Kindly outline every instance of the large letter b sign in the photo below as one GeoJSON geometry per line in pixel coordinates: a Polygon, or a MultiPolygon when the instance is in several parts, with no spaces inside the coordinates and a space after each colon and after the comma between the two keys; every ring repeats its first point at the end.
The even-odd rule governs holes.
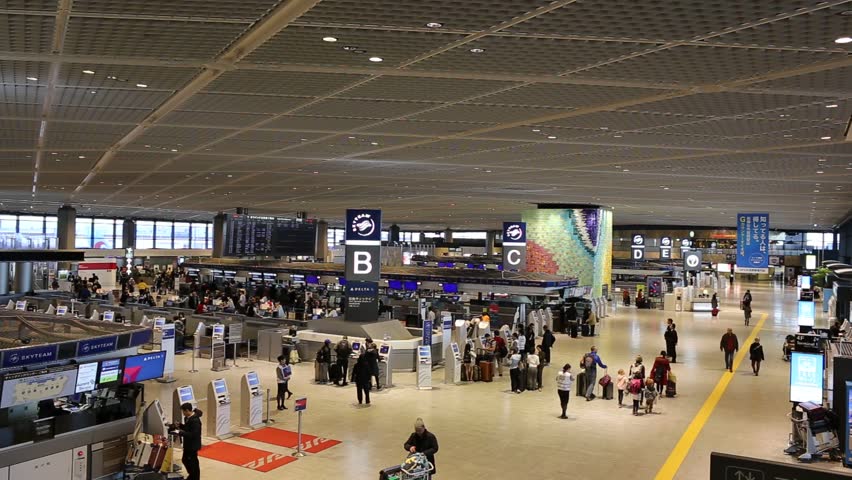
{"type": "Polygon", "coordinates": [[[356,275],[369,275],[373,270],[371,262],[372,260],[372,256],[370,252],[360,251],[354,251],[354,262],[353,273],[356,275]]]}
{"type": "Polygon", "coordinates": [[[345,273],[347,280],[360,281],[379,281],[380,273],[379,263],[380,261],[380,246],[362,245],[347,245],[345,263],[346,269],[345,273]]]}

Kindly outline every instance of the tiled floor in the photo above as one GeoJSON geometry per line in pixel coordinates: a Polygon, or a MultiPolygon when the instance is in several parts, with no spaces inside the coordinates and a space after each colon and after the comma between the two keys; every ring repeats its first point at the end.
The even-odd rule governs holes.
{"type": "MultiPolygon", "coordinates": [[[[709,314],[673,313],[620,307],[615,315],[605,319],[595,340],[557,336],[552,367],[546,370],[544,392],[508,393],[508,374],[492,383],[442,385],[443,370],[433,372],[434,391],[416,391],[414,373],[395,372],[396,387],[374,394],[371,408],[358,408],[354,388],[312,385],[313,366],[307,362],[296,366],[291,388],[296,394],[308,396],[310,408],[303,416],[305,433],[341,440],[342,444],[265,473],[208,459],[200,460],[205,480],[249,480],[265,478],[374,479],[381,468],[399,463],[405,456],[402,445],[412,430],[414,419],[421,416],[429,429],[437,435],[441,449],[436,458],[441,478],[482,480],[529,474],[541,479],[558,477],[653,479],[692,420],[725,371],[718,339],[731,326],[743,344],[762,315],[768,315],[760,335],[767,357],[759,377],[752,376],[747,359],[742,364],[674,478],[690,480],[708,478],[711,450],[790,462],[783,454],[789,430],[787,388],[788,364],[781,360],[780,349],[784,336],[796,329],[796,290],[779,286],[738,284],[722,296],[721,315],[714,320],[709,314]],[[628,366],[635,354],[641,353],[649,364],[662,347],[665,318],[673,316],[680,332],[679,363],[673,367],[678,377],[679,397],[660,401],[657,415],[633,417],[629,407],[620,410],[614,400],[577,401],[572,391],[568,420],[560,420],[554,382],[557,366],[569,361],[575,367],[588,347],[595,343],[611,375],[628,366]],[[747,286],[755,297],[752,327],[744,327],[738,301],[747,286]]],[[[197,361],[200,372],[189,374],[190,358],[186,355],[177,357],[177,383],[166,385],[152,382],[146,395],[159,397],[169,412],[171,408],[171,391],[176,385],[192,383],[197,392],[207,392],[206,382],[215,377],[227,377],[231,389],[237,392],[240,375],[251,369],[258,370],[265,385],[274,390],[274,365],[266,362],[241,360],[238,367],[217,374],[208,370],[206,362],[197,361]]],[[[296,415],[291,411],[277,412],[272,403],[272,418],[279,429],[296,430],[296,415]]],[[[289,449],[238,438],[235,442],[274,453],[291,453],[289,449]]],[[[238,394],[234,394],[233,423],[239,423],[238,394]]],[[[818,321],[824,318],[819,304],[818,321]]]]}

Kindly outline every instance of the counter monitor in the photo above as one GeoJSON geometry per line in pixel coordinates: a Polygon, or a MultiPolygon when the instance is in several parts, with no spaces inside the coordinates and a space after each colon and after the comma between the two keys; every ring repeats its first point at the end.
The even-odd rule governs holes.
{"type": "Polygon", "coordinates": [[[155,317],[154,320],[154,328],[158,330],[161,330],[165,324],[165,318],[163,317],[155,317]]]}
{"type": "Polygon", "coordinates": [[[56,315],[58,316],[62,316],[66,315],[68,311],[68,307],[63,305],[64,306],[58,306],[56,310],[56,315]]]}
{"type": "Polygon", "coordinates": [[[98,384],[99,388],[112,385],[118,382],[121,369],[121,359],[113,359],[111,360],[105,360],[101,362],[99,375],[98,378],[98,384]]]}
{"type": "Polygon", "coordinates": [[[94,362],[90,363],[86,363],[78,365],[75,393],[79,393],[88,392],[96,389],[97,383],[98,362],[94,362]]]}
{"type": "Polygon", "coordinates": [[[113,322],[114,320],[114,312],[112,311],[105,311],[103,314],[103,321],[113,322]]]}
{"type": "Polygon", "coordinates": [[[163,377],[166,355],[166,350],[152,353],[132,356],[126,358],[125,361],[122,384],[127,384],[163,377]]]}
{"type": "Polygon", "coordinates": [[[260,382],[256,372],[249,372],[248,371],[247,376],[248,385],[251,387],[259,386],[260,382]]]}
{"type": "Polygon", "coordinates": [[[443,285],[443,289],[444,293],[458,293],[459,289],[458,284],[454,283],[444,283],[443,285]]]}
{"type": "Polygon", "coordinates": [[[359,342],[353,342],[351,346],[353,352],[357,352],[360,351],[361,347],[361,343],[359,342]]]}
{"type": "Polygon", "coordinates": [[[397,280],[388,280],[388,288],[390,289],[397,290],[401,290],[403,289],[402,282],[403,281],[397,280]]]}
{"type": "Polygon", "coordinates": [[[388,345],[381,345],[379,353],[382,355],[388,355],[390,350],[390,346],[388,345]]]}

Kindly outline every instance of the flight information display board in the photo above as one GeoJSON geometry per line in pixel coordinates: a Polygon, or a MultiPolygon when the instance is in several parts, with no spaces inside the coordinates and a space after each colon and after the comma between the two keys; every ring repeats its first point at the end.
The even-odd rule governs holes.
{"type": "Polygon", "coordinates": [[[311,256],[315,255],[316,225],[312,219],[302,220],[273,217],[234,214],[229,216],[227,221],[225,239],[225,255],[238,257],[249,256],[311,256]]]}

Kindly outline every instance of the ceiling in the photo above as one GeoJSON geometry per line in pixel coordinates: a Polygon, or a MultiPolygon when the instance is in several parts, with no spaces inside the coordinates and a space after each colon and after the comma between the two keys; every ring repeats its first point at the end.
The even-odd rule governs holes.
{"type": "Polygon", "coordinates": [[[253,213],[286,215],[299,211],[337,223],[346,208],[380,207],[386,221],[414,228],[494,228],[536,203],[594,203],[614,207],[616,224],[734,225],[736,211],[770,211],[774,228],[827,228],[848,216],[852,198],[852,141],[844,137],[852,109],[852,43],[836,44],[836,38],[852,35],[852,1],[787,0],[744,2],[693,0],[289,0],[203,0],[124,2],[101,0],[1,0],[0,19],[0,209],[53,212],[63,203],[77,205],[79,214],[195,219],[245,206],[253,213]]]}

